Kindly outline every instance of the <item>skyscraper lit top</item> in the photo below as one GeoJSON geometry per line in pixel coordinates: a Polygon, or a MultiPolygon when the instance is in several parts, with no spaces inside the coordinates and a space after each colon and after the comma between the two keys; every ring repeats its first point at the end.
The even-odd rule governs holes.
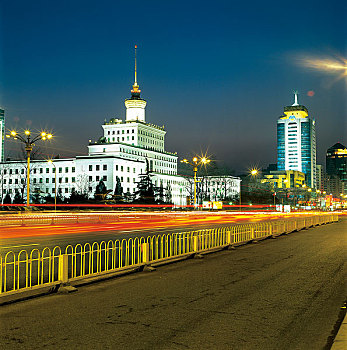
{"type": "Polygon", "coordinates": [[[294,96],[294,102],[292,105],[284,107],[284,114],[277,120],[277,162],[278,170],[296,170],[305,173],[307,186],[316,188],[316,147],[315,124],[315,120],[310,117],[307,108],[304,106],[299,104],[297,91],[294,96]]]}
{"type": "Polygon", "coordinates": [[[137,45],[135,45],[135,67],[134,72],[135,74],[133,88],[131,91],[131,98],[125,100],[126,112],[126,121],[138,121],[145,122],[145,110],[146,104],[147,102],[145,100],[141,99],[140,94],[141,91],[137,82],[137,45]]]}

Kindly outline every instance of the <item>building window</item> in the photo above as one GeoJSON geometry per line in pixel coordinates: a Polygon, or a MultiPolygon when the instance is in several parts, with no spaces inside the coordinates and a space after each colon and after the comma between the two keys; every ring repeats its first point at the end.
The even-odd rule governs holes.
{"type": "Polygon", "coordinates": [[[52,188],[52,193],[55,194],[55,188],[52,188]]]}
{"type": "Polygon", "coordinates": [[[92,192],[92,187],[87,188],[89,189],[89,192],[92,192]]]}
{"type": "Polygon", "coordinates": [[[93,170],[93,166],[91,165],[89,165],[89,171],[92,171],[93,170]]]}
{"type": "Polygon", "coordinates": [[[134,133],[134,129],[132,129],[132,133],[134,133]]]}
{"type": "Polygon", "coordinates": [[[130,167],[127,167],[127,172],[130,172],[130,167]]]}
{"type": "Polygon", "coordinates": [[[100,169],[100,165],[96,165],[96,171],[99,171],[100,169]]]}
{"type": "Polygon", "coordinates": [[[68,179],[69,178],[65,177],[65,183],[68,183],[68,179]]]}
{"type": "Polygon", "coordinates": [[[118,171],[118,165],[116,165],[116,171],[118,171]]]}
{"type": "Polygon", "coordinates": [[[76,172],[75,171],[75,167],[72,167],[72,173],[76,172]]]}
{"type": "Polygon", "coordinates": [[[52,171],[53,174],[56,173],[56,168],[53,168],[52,171]]]}
{"type": "Polygon", "coordinates": [[[75,177],[72,177],[72,183],[75,183],[75,177]]]}
{"type": "Polygon", "coordinates": [[[89,176],[89,180],[91,183],[92,180],[92,176],[89,176]]]}
{"type": "Polygon", "coordinates": [[[49,173],[49,168],[46,168],[46,173],[49,173]]]}
{"type": "Polygon", "coordinates": [[[107,165],[105,163],[103,166],[103,170],[107,170],[107,165]]]}
{"type": "Polygon", "coordinates": [[[68,167],[65,167],[65,173],[68,173],[68,167]]]}
{"type": "Polygon", "coordinates": [[[130,179],[131,178],[127,177],[127,182],[130,183],[130,179]]]}
{"type": "Polygon", "coordinates": [[[18,174],[18,169],[15,169],[15,174],[18,174]]]}
{"type": "Polygon", "coordinates": [[[46,183],[49,183],[49,178],[46,178],[46,183]]]}
{"type": "Polygon", "coordinates": [[[15,184],[18,184],[18,179],[15,179],[15,184]]]}
{"type": "Polygon", "coordinates": [[[43,179],[41,177],[39,180],[39,183],[43,183],[43,179]]]}
{"type": "Polygon", "coordinates": [[[52,178],[52,182],[54,185],[55,182],[55,178],[52,178]]]}
{"type": "Polygon", "coordinates": [[[12,169],[9,169],[9,173],[11,176],[12,173],[12,169]]]}
{"type": "Polygon", "coordinates": [[[36,185],[37,180],[35,177],[33,180],[34,185],[35,183],[36,185]]]}
{"type": "Polygon", "coordinates": [[[59,167],[59,173],[62,173],[62,167],[59,167]]]}
{"type": "Polygon", "coordinates": [[[68,188],[65,188],[65,193],[68,193],[68,188]]]}
{"type": "Polygon", "coordinates": [[[123,168],[124,169],[122,165],[121,167],[121,171],[123,172],[123,168]]]}
{"type": "Polygon", "coordinates": [[[59,183],[62,183],[62,178],[59,178],[59,183]]]}
{"type": "Polygon", "coordinates": [[[43,172],[43,168],[40,168],[40,174],[44,173],[43,172]]]}
{"type": "Polygon", "coordinates": [[[103,177],[103,181],[107,181],[107,176],[105,174],[103,177]]]}
{"type": "Polygon", "coordinates": [[[96,176],[96,181],[99,181],[100,180],[100,176],[96,176]]]}

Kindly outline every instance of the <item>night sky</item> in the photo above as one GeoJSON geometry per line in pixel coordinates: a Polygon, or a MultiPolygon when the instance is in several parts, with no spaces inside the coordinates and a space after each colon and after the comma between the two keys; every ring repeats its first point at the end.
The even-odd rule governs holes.
{"type": "MultiPolygon", "coordinates": [[[[178,153],[180,158],[207,151],[214,159],[225,163],[240,173],[253,166],[265,166],[276,161],[276,121],[283,112],[283,107],[293,103],[293,90],[299,90],[299,103],[305,105],[316,120],[318,163],[324,164],[326,149],[337,142],[346,143],[346,76],[339,79],[339,72],[310,68],[302,64],[305,58],[340,60],[347,57],[346,4],[345,0],[317,1],[215,1],[206,3],[202,1],[37,1],[1,0],[0,104],[6,111],[6,129],[30,127],[33,131],[44,128],[54,132],[56,136],[49,149],[43,151],[52,155],[70,156],[86,154],[89,139],[96,140],[101,136],[103,119],[114,117],[125,119],[124,99],[129,98],[133,82],[134,44],[138,44],[138,82],[142,91],[141,97],[147,100],[146,121],[167,128],[166,150],[178,153]]],[[[6,155],[17,156],[16,144],[6,141],[6,155]]]]}

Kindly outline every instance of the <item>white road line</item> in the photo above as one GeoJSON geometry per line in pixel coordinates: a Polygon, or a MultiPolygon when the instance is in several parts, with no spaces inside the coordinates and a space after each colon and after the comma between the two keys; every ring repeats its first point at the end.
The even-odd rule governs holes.
{"type": "Polygon", "coordinates": [[[41,244],[28,244],[24,245],[10,246],[0,246],[0,250],[1,249],[16,248],[30,246],[38,246],[41,244]]]}

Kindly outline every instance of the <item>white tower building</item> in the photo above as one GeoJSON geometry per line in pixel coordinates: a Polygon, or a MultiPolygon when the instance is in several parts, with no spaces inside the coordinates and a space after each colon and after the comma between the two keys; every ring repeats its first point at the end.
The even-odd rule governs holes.
{"type": "Polygon", "coordinates": [[[135,77],[134,81],[133,90],[131,90],[131,98],[125,100],[126,112],[126,122],[135,121],[140,121],[144,123],[145,123],[145,113],[146,101],[140,98],[140,94],[141,90],[140,91],[139,86],[137,83],[137,60],[136,53],[137,47],[135,44],[135,77]]]}

